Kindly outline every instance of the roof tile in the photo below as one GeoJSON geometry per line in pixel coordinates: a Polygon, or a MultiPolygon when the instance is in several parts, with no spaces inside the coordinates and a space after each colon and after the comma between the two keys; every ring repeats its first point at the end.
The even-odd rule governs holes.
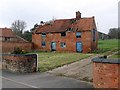
{"type": "Polygon", "coordinates": [[[13,31],[9,28],[0,28],[0,37],[16,37],[16,36],[13,31]]]}
{"type": "Polygon", "coordinates": [[[67,29],[72,28],[75,30],[82,31],[88,30],[92,30],[94,28],[93,24],[94,22],[94,18],[92,17],[88,18],[81,18],[78,20],[74,19],[76,18],[70,19],[62,19],[56,20],[52,23],[50,24],[46,24],[42,26],[41,25],[35,30],[36,32],[34,33],[40,33],[47,32],[45,33],[59,32],[65,32],[67,29]]]}

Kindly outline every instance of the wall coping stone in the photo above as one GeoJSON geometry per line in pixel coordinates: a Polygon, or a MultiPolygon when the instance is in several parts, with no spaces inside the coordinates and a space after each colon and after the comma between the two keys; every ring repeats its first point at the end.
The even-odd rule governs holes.
{"type": "Polygon", "coordinates": [[[103,55],[102,57],[97,57],[92,59],[93,62],[98,63],[102,63],[115,64],[120,64],[120,59],[119,58],[117,59],[107,58],[106,56],[106,59],[103,55]]]}
{"type": "Polygon", "coordinates": [[[36,55],[38,54],[0,54],[0,56],[27,56],[36,55]]]}

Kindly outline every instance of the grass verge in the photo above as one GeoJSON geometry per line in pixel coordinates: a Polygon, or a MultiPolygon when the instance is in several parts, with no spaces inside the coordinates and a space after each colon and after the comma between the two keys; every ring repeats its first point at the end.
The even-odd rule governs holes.
{"type": "Polygon", "coordinates": [[[99,54],[103,54],[108,55],[112,53],[110,52],[114,52],[119,50],[120,48],[118,48],[119,43],[118,45],[119,41],[120,43],[120,38],[119,40],[117,39],[110,39],[106,40],[99,40],[98,43],[98,50],[96,50],[92,53],[99,54]]]}
{"type": "Polygon", "coordinates": [[[39,57],[38,58],[39,71],[42,72],[54,69],[54,68],[61,67],[61,66],[75,62],[88,57],[92,55],[88,54],[76,53],[59,53],[55,52],[57,53],[51,52],[46,52],[48,53],[41,52],[39,53],[38,54],[39,57]]]}

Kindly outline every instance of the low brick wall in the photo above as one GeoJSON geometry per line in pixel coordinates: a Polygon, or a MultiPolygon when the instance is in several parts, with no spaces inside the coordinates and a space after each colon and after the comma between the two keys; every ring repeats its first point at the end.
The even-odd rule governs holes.
{"type": "Polygon", "coordinates": [[[37,55],[35,54],[3,54],[2,57],[2,68],[3,70],[7,70],[12,72],[27,73],[36,72],[37,70],[38,65],[37,64],[37,55]]]}
{"type": "Polygon", "coordinates": [[[20,48],[24,50],[25,51],[31,51],[32,45],[32,43],[28,42],[0,42],[0,44],[2,48],[1,52],[2,51],[1,53],[8,53],[13,52],[15,48],[20,48]]]}
{"type": "Polygon", "coordinates": [[[98,58],[94,58],[93,61],[93,84],[95,88],[119,88],[119,90],[120,90],[120,60],[116,59],[115,60],[111,59],[98,58]]]}

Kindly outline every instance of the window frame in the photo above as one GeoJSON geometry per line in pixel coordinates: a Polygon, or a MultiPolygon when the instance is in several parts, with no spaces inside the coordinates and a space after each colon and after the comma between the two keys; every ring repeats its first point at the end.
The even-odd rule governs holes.
{"type": "Polygon", "coordinates": [[[61,42],[60,44],[61,48],[66,48],[66,43],[65,42],[61,42]]]}
{"type": "Polygon", "coordinates": [[[76,38],[81,38],[82,34],[81,32],[76,32],[76,38]],[[78,34],[79,34],[79,35],[78,36],[78,34]]]}
{"type": "Polygon", "coordinates": [[[66,36],[66,32],[61,32],[61,36],[64,37],[66,36]]]}
{"type": "Polygon", "coordinates": [[[46,42],[44,41],[42,41],[41,44],[42,47],[46,47],[46,42]],[[43,45],[43,43],[44,43],[44,44],[43,45]]]}
{"type": "Polygon", "coordinates": [[[41,36],[42,38],[46,38],[46,33],[42,33],[41,36]]]}

